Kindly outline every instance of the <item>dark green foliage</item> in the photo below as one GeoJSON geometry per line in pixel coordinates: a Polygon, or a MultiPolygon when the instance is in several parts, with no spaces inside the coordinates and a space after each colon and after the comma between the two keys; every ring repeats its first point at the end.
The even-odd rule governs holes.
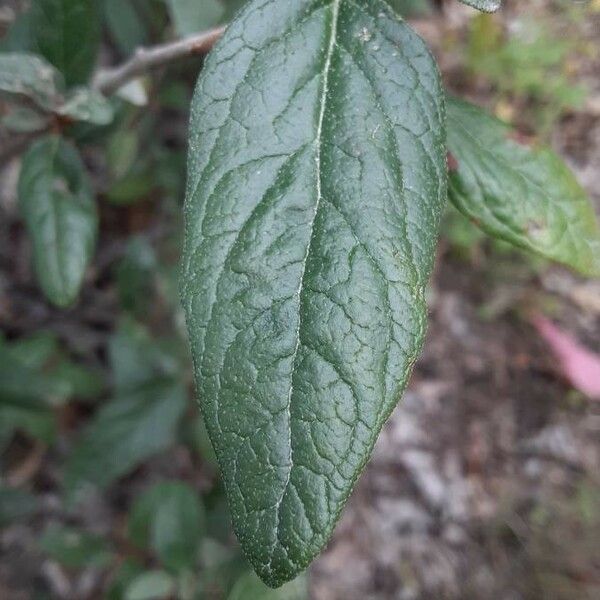
{"type": "Polygon", "coordinates": [[[142,548],[148,547],[153,549],[166,567],[175,572],[187,569],[193,569],[198,560],[198,554],[205,530],[203,508],[199,501],[198,494],[193,488],[178,482],[157,484],[140,497],[132,509],[129,520],[129,535],[132,541],[142,548]]]}
{"type": "Polygon", "coordinates": [[[253,1],[235,20],[203,69],[192,110],[182,294],[196,367],[196,379],[208,430],[221,465],[237,535],[256,570],[269,585],[277,586],[297,575],[325,545],[383,424],[400,397],[421,345],[425,326],[424,288],[430,273],[440,217],[446,195],[444,99],[434,63],[418,37],[379,0],[358,4],[337,0],[253,1]]]}
{"type": "Polygon", "coordinates": [[[58,306],[65,307],[70,305],[76,300],[96,243],[98,220],[91,185],[84,166],[75,148],[59,136],[51,136],[37,142],[24,157],[19,183],[19,196],[20,208],[32,241],[34,261],[39,282],[48,299],[58,306]]]}
{"type": "Polygon", "coordinates": [[[544,148],[530,148],[511,139],[509,127],[472,105],[452,98],[448,102],[448,147],[456,162],[456,168],[450,176],[449,197],[456,207],[489,234],[523,248],[564,263],[588,276],[600,276],[600,231],[594,212],[583,190],[566,166],[551,150],[544,148]]]}

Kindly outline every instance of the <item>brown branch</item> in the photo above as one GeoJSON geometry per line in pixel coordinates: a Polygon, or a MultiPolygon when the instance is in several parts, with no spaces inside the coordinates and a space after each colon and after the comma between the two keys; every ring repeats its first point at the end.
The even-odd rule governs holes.
{"type": "MultiPolygon", "coordinates": [[[[184,58],[208,53],[224,31],[225,27],[219,27],[181,39],[148,48],[140,48],[134,53],[133,57],[119,66],[100,70],[95,77],[92,86],[105,95],[110,95],[128,82],[154,68],[168,64],[184,58]]],[[[48,127],[39,131],[17,137],[4,144],[0,149],[0,169],[12,159],[25,151],[32,141],[48,132],[48,127]]]]}
{"type": "Polygon", "coordinates": [[[186,57],[206,54],[220,37],[224,31],[224,27],[219,27],[179,40],[148,48],[139,48],[128,61],[117,67],[103,70],[98,73],[94,80],[93,87],[104,94],[109,96],[129,81],[156,67],[164,65],[186,57]]]}

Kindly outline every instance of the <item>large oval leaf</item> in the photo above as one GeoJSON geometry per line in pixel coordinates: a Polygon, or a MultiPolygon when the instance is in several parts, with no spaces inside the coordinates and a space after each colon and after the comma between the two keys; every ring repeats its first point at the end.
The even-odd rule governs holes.
{"type": "Polygon", "coordinates": [[[235,529],[250,560],[263,580],[274,587],[295,576],[324,547],[382,426],[401,395],[422,343],[426,310],[423,292],[431,270],[441,210],[446,196],[444,103],[436,66],[422,41],[381,0],[254,0],[240,13],[208,60],[197,87],[192,113],[182,293],[195,363],[198,390],[206,422],[223,473],[235,529]]]}
{"type": "Polygon", "coordinates": [[[507,125],[492,117],[476,106],[453,98],[448,98],[448,147],[456,162],[449,184],[449,197],[457,208],[489,234],[525,249],[565,264],[589,276],[600,276],[600,231],[592,206],[583,190],[561,159],[549,149],[528,147],[510,139],[510,130],[507,125]]]}
{"type": "Polygon", "coordinates": [[[57,306],[64,307],[73,303],[76,299],[95,246],[98,224],[97,212],[89,180],[83,164],[75,148],[58,136],[50,136],[35,143],[24,157],[19,182],[19,205],[33,245],[33,254],[36,273],[42,289],[49,300],[57,306]]]}

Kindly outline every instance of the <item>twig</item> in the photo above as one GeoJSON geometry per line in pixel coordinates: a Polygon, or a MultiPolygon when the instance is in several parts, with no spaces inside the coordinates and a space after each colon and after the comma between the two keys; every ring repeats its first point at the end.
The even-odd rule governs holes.
{"type": "MultiPolygon", "coordinates": [[[[100,70],[95,77],[92,86],[105,95],[110,95],[129,81],[156,67],[168,64],[183,58],[207,54],[223,32],[225,27],[218,27],[186,38],[148,48],[139,48],[129,60],[119,66],[100,70]]],[[[25,151],[32,141],[48,132],[48,127],[41,130],[18,137],[0,148],[0,169],[12,159],[25,151]]]]}
{"type": "Polygon", "coordinates": [[[156,67],[190,56],[206,54],[223,33],[225,27],[219,27],[179,40],[148,48],[140,48],[134,53],[133,57],[118,67],[102,70],[96,76],[93,84],[94,88],[106,95],[110,95],[129,81],[156,67]]]}

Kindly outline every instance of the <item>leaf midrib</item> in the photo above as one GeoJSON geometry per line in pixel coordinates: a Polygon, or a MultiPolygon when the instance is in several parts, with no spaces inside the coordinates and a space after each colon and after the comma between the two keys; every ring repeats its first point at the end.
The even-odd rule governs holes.
{"type": "MultiPolygon", "coordinates": [[[[274,543],[273,550],[279,540],[280,524],[280,508],[290,483],[291,473],[293,466],[293,453],[291,429],[291,402],[294,389],[293,381],[298,353],[301,344],[300,335],[302,323],[302,313],[300,309],[308,260],[313,242],[316,220],[322,199],[321,165],[322,140],[324,119],[327,105],[327,97],[329,90],[329,78],[332,59],[336,43],[340,4],[342,0],[333,0],[331,4],[331,26],[323,71],[323,80],[320,98],[319,113],[315,138],[316,154],[315,158],[316,166],[316,199],[311,222],[309,240],[302,263],[302,269],[296,294],[299,300],[299,310],[298,323],[296,331],[296,344],[292,356],[292,367],[290,385],[286,407],[286,411],[289,424],[288,429],[289,465],[286,479],[279,499],[275,506],[276,531],[277,535],[274,543]]],[[[272,550],[269,565],[270,570],[274,556],[272,550]]]]}

